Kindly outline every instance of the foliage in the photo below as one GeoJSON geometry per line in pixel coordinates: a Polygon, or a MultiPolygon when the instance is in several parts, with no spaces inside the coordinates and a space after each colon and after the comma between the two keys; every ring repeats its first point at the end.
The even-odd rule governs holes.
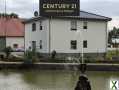
{"type": "Polygon", "coordinates": [[[5,53],[7,58],[8,58],[12,51],[12,48],[9,46],[7,47],[3,50],[5,53]]]}
{"type": "Polygon", "coordinates": [[[0,17],[11,17],[18,18],[19,16],[17,14],[13,13],[9,14],[5,13],[0,13],[0,17]]]}
{"type": "Polygon", "coordinates": [[[23,62],[27,63],[31,63],[38,62],[40,60],[38,58],[40,57],[40,53],[37,52],[33,50],[26,50],[25,55],[25,61],[23,62]]]}
{"type": "Polygon", "coordinates": [[[27,63],[32,63],[33,53],[32,51],[28,50],[26,50],[25,55],[25,59],[24,63],[29,64],[27,63]]]}
{"type": "Polygon", "coordinates": [[[108,51],[106,55],[106,58],[110,60],[112,60],[112,57],[119,56],[119,50],[114,50],[112,51],[108,51]]]}
{"type": "Polygon", "coordinates": [[[119,28],[113,27],[113,28],[108,34],[108,43],[111,44],[112,44],[112,38],[118,38],[119,34],[119,28]]]}

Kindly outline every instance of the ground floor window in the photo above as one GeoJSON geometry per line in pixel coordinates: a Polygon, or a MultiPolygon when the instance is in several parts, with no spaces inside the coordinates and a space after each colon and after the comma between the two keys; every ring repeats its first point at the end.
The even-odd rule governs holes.
{"type": "Polygon", "coordinates": [[[71,49],[77,49],[77,41],[75,40],[71,40],[71,49]]]}
{"type": "Polygon", "coordinates": [[[32,50],[34,50],[35,52],[36,48],[36,41],[32,41],[32,50]]]}
{"type": "Polygon", "coordinates": [[[83,48],[87,48],[87,40],[84,40],[83,43],[83,48]]]}
{"type": "Polygon", "coordinates": [[[13,44],[13,48],[18,48],[18,44],[13,44]]]}

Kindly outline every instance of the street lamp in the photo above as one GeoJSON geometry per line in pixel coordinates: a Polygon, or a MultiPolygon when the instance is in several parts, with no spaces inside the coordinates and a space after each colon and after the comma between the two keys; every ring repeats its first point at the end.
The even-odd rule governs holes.
{"type": "Polygon", "coordinates": [[[81,45],[81,64],[82,64],[86,63],[84,61],[84,54],[83,41],[83,35],[82,31],[83,29],[79,27],[78,28],[78,29],[76,33],[78,34],[79,37],[80,35],[81,45]]]}
{"type": "Polygon", "coordinates": [[[86,67],[87,67],[85,62],[84,61],[84,54],[83,41],[83,35],[81,30],[84,30],[82,29],[78,31],[79,35],[80,35],[81,43],[81,61],[82,61],[80,65],[81,76],[80,74],[79,79],[75,88],[75,90],[91,90],[91,86],[89,81],[88,78],[85,73],[86,69],[86,67]]]}

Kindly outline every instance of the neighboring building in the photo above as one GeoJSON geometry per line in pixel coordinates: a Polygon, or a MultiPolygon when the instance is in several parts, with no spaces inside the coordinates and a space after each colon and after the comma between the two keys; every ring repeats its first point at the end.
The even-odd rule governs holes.
{"type": "Polygon", "coordinates": [[[119,48],[119,36],[117,37],[112,37],[111,41],[112,39],[112,46],[111,44],[112,48],[119,48]]]}
{"type": "Polygon", "coordinates": [[[23,50],[24,48],[24,27],[23,20],[15,17],[9,17],[11,16],[6,17],[4,16],[0,16],[0,51],[1,51],[6,47],[10,46],[11,47],[15,50],[23,50]]]}
{"type": "Polygon", "coordinates": [[[48,18],[42,17],[35,17],[25,21],[25,49],[27,49],[30,47],[32,47],[32,49],[36,49],[39,52],[44,54],[48,54],[52,52],[54,49],[57,53],[57,55],[71,56],[72,55],[79,56],[80,52],[81,54],[82,46],[81,38],[83,38],[83,43],[84,53],[89,54],[98,54],[96,53],[102,54],[106,53],[107,49],[107,23],[112,19],[110,18],[83,11],[80,11],[80,16],[65,16],[48,18]]]}

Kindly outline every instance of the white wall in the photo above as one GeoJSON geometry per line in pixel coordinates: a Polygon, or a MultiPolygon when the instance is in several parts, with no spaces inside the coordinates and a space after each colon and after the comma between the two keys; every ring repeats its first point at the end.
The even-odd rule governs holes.
{"type": "Polygon", "coordinates": [[[52,20],[51,23],[51,51],[55,50],[59,53],[77,53],[81,52],[82,43],[81,40],[81,36],[82,35],[83,36],[83,40],[87,40],[88,42],[88,48],[84,49],[84,52],[87,53],[97,53],[97,52],[101,53],[106,52],[106,40],[107,42],[106,37],[106,22],[94,21],[88,21],[88,29],[86,30],[83,29],[83,21],[78,21],[78,30],[76,31],[71,31],[71,29],[70,20],[64,20],[54,19],[56,20],[52,20]],[[77,40],[77,49],[75,50],[70,49],[70,41],[72,40],[77,40]],[[80,36],[80,33],[83,33],[81,34],[80,36]]]}
{"type": "Polygon", "coordinates": [[[28,49],[29,46],[32,46],[32,41],[36,41],[37,47],[36,46],[37,50],[38,51],[42,53],[48,53],[48,26],[49,28],[48,24],[48,20],[44,20],[42,21],[43,29],[44,30],[40,30],[40,21],[37,21],[35,22],[37,26],[36,27],[36,31],[32,31],[32,23],[34,23],[34,22],[26,24],[25,27],[25,49],[28,49]],[[43,49],[40,49],[40,40],[42,40],[42,43],[43,49]]]}
{"type": "Polygon", "coordinates": [[[11,46],[13,48],[14,43],[15,44],[18,44],[18,48],[20,48],[24,47],[24,38],[22,37],[7,37],[6,40],[6,44],[7,46],[11,46]]]}
{"type": "Polygon", "coordinates": [[[40,31],[39,26],[39,21],[36,21],[37,25],[37,29],[34,33],[32,30],[32,23],[27,23],[25,26],[25,49],[28,49],[29,46],[31,46],[31,42],[34,41],[38,42],[37,43],[37,51],[41,52],[42,53],[48,53],[49,51],[49,41],[51,44],[51,48],[50,52],[53,52],[51,51],[56,50],[57,53],[80,53],[81,51],[82,44],[81,39],[81,35],[83,35],[83,40],[87,40],[88,42],[88,48],[85,48],[84,51],[86,53],[101,53],[106,52],[107,38],[106,31],[107,33],[107,23],[102,21],[88,21],[88,29],[86,30],[83,29],[83,21],[78,21],[78,30],[76,31],[71,31],[71,26],[70,21],[72,20],[60,19],[53,19],[49,22],[48,18],[47,20],[45,20],[47,19],[43,20],[43,29],[44,30],[40,31]],[[77,49],[75,50],[70,49],[70,41],[72,40],[77,40],[77,49]],[[41,51],[39,48],[39,43],[41,39],[43,42],[43,48],[41,51]],[[51,42],[49,40],[49,27],[51,31],[50,34],[51,34],[50,38],[51,42]],[[80,36],[80,32],[82,33],[80,36]],[[49,26],[50,24],[50,28],[49,26]]]}

